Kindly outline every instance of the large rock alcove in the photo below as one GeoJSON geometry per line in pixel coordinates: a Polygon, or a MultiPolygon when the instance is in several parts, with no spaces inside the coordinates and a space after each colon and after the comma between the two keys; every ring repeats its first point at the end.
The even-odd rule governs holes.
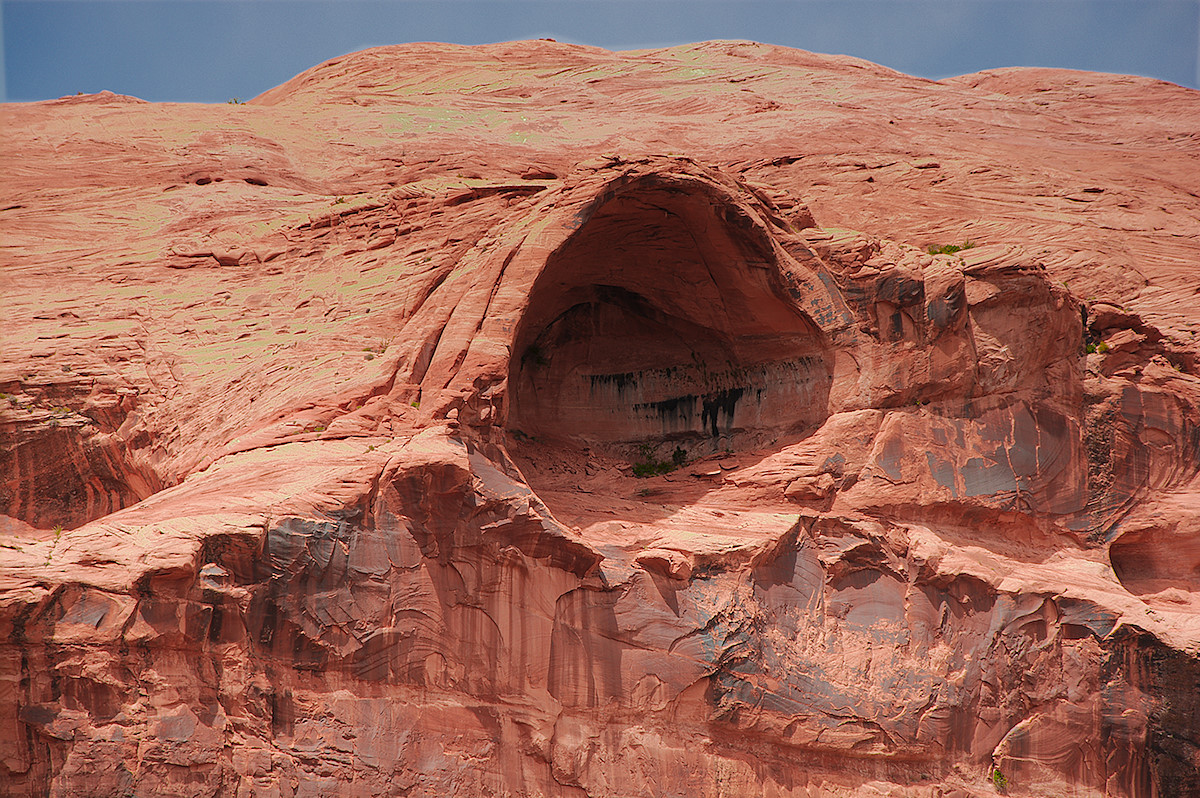
{"type": "Polygon", "coordinates": [[[701,179],[652,174],[605,193],[594,202],[580,227],[550,255],[530,294],[529,305],[517,332],[510,370],[510,429],[534,437],[583,444],[622,444],[680,441],[728,446],[809,426],[825,418],[831,375],[829,347],[820,329],[789,300],[780,283],[775,253],[763,227],[718,187],[701,179]]]}

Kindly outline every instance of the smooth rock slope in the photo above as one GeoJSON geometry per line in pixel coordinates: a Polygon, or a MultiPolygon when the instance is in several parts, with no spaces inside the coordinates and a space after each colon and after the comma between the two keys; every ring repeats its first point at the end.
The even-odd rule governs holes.
{"type": "Polygon", "coordinates": [[[999,70],[931,83],[860,61],[739,41],[623,53],[539,41],[477,47],[406,45],[358,52],[319,66],[243,105],[152,104],[108,93],[3,107],[0,153],[0,796],[537,795],[590,796],[1198,796],[1200,788],[1200,94],[1150,79],[1049,70],[999,70]]]}

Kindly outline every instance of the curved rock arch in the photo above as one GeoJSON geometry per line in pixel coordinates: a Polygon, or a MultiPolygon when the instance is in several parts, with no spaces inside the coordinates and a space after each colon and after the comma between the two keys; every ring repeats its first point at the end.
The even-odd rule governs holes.
{"type": "Polygon", "coordinates": [[[550,249],[528,290],[526,304],[510,341],[506,427],[524,434],[584,444],[612,444],[711,439],[727,447],[748,436],[773,435],[814,425],[825,419],[832,376],[832,346],[826,334],[799,306],[800,291],[785,284],[779,261],[787,257],[745,199],[710,175],[655,170],[613,179],[576,213],[568,233],[550,249]]]}

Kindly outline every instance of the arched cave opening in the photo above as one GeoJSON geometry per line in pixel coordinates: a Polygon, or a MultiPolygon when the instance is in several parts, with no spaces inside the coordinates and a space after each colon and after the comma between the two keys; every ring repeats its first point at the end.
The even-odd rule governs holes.
{"type": "Polygon", "coordinates": [[[575,445],[616,446],[677,441],[688,447],[732,448],[810,427],[825,418],[831,377],[831,349],[822,331],[786,296],[769,239],[755,222],[705,183],[648,179],[598,201],[584,224],[550,256],[531,291],[528,307],[514,338],[509,377],[508,429],[518,435],[575,445]]]}
{"type": "Polygon", "coordinates": [[[1200,593],[1200,541],[1195,535],[1167,526],[1162,528],[1134,529],[1123,534],[1112,542],[1109,550],[1110,560],[1115,574],[1124,587],[1133,594],[1143,596],[1170,590],[1200,593]]]}

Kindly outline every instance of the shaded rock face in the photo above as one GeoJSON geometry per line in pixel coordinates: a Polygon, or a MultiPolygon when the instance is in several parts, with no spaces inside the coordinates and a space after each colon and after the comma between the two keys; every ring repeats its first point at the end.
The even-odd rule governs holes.
{"type": "Polygon", "coordinates": [[[242,107],[161,107],[107,95],[9,108],[4,134],[24,166],[5,175],[13,279],[0,384],[0,795],[732,795],[956,797],[985,795],[1188,796],[1200,793],[1200,397],[1191,296],[1200,207],[1187,191],[1122,167],[1131,148],[1182,184],[1200,175],[1193,149],[1175,144],[1200,128],[1194,92],[1120,77],[1012,70],[930,84],[854,61],[738,42],[624,55],[542,42],[474,48],[382,48],[326,63],[242,107]],[[923,246],[971,237],[980,245],[937,256],[923,246]]]}
{"type": "MultiPolygon", "coordinates": [[[[0,454],[0,472],[8,477],[0,494],[0,502],[9,510],[8,515],[40,528],[75,527],[133,504],[157,491],[162,484],[153,471],[131,463],[127,446],[114,434],[127,416],[116,397],[101,397],[100,401],[88,401],[90,413],[82,414],[65,405],[30,406],[24,409],[42,423],[17,425],[0,454]]],[[[71,397],[73,385],[55,392],[64,399],[71,397]]]]}

